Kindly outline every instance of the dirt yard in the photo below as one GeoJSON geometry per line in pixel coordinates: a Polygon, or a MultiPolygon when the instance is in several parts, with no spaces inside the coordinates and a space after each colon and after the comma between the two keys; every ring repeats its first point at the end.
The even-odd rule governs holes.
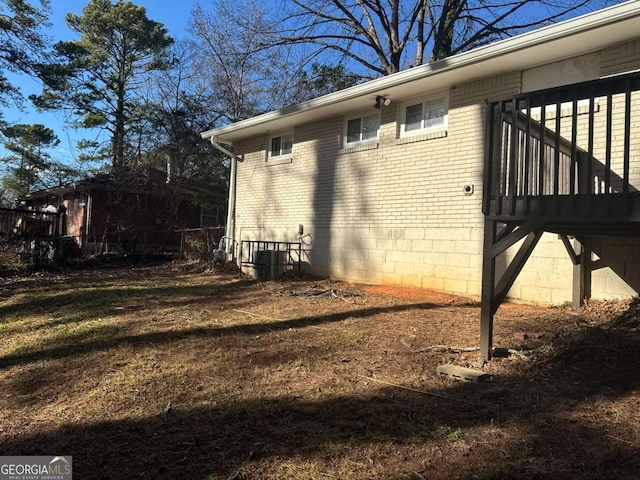
{"type": "Polygon", "coordinates": [[[420,290],[376,288],[295,277],[275,282],[256,282],[229,272],[204,271],[196,264],[172,263],[132,268],[105,268],[0,279],[0,455],[71,455],[76,479],[416,479],[631,479],[640,476],[640,309],[636,302],[592,302],[579,314],[564,306],[549,308],[507,304],[496,315],[494,344],[502,355],[481,368],[491,376],[482,383],[465,383],[436,376],[436,366],[447,363],[477,368],[479,335],[478,301],[420,290]],[[329,290],[330,296],[311,296],[329,290]]]}

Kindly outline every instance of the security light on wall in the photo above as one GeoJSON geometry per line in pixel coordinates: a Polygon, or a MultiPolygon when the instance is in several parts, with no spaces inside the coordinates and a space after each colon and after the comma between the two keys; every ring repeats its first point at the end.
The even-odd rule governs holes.
{"type": "Polygon", "coordinates": [[[375,102],[374,107],[375,108],[379,109],[382,105],[386,106],[390,105],[391,101],[388,97],[384,96],[378,95],[375,102]]]}

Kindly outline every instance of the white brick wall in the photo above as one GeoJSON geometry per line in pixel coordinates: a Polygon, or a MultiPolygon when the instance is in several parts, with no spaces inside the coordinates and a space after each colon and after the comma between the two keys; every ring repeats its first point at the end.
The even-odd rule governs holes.
{"type": "MultiPolygon", "coordinates": [[[[449,122],[447,136],[409,143],[397,139],[397,120],[400,114],[401,98],[382,108],[379,148],[348,152],[341,151],[343,118],[320,119],[316,122],[297,126],[294,132],[294,154],[291,163],[269,166],[266,162],[267,137],[251,138],[237,144],[235,148],[245,159],[238,166],[236,215],[236,235],[239,239],[295,241],[299,223],[304,226],[307,269],[314,274],[361,282],[394,284],[436,289],[474,296],[480,296],[483,230],[483,217],[481,213],[485,102],[519,93],[520,71],[450,87],[449,122]],[[476,186],[473,195],[465,195],[462,187],[469,184],[476,186]]],[[[565,302],[571,300],[572,264],[557,235],[545,234],[508,295],[514,298],[549,303],[565,302]]],[[[618,297],[633,294],[635,290],[620,279],[620,269],[637,286],[640,282],[640,261],[619,259],[620,251],[636,259],[637,245],[626,243],[624,248],[601,239],[597,245],[604,255],[615,260],[617,272],[607,268],[595,272],[593,278],[593,296],[618,297]]],[[[638,45],[631,44],[602,51],[603,71],[610,72],[636,63],[638,45]]],[[[512,247],[497,262],[504,264],[515,254],[512,247]]]]}

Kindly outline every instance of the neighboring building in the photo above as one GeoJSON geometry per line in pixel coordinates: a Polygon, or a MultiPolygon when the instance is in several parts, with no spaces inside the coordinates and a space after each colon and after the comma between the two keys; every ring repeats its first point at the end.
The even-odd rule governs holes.
{"type": "Polygon", "coordinates": [[[117,174],[103,174],[68,184],[30,193],[20,199],[27,209],[44,211],[48,206],[65,213],[62,234],[73,238],[86,254],[116,251],[129,252],[179,248],[181,236],[177,230],[200,227],[205,222],[212,222],[212,217],[194,202],[196,192],[166,182],[166,177],[160,172],[143,174],[128,171],[117,174]]]}
{"type": "Polygon", "coordinates": [[[475,296],[481,296],[485,252],[484,278],[498,284],[486,290],[495,310],[494,288],[506,290],[510,298],[558,304],[584,297],[621,298],[640,293],[639,215],[630,205],[613,201],[613,210],[596,212],[581,229],[582,207],[547,220],[542,196],[583,205],[586,198],[600,194],[601,200],[620,193],[629,200],[640,187],[640,99],[638,75],[623,76],[640,70],[640,2],[629,2],[308,101],[202,133],[217,148],[233,156],[227,235],[231,246],[245,240],[303,242],[303,269],[314,274],[352,281],[428,288],[475,296]],[[569,240],[574,235],[582,241],[577,255],[571,255],[569,240]],[[521,240],[533,231],[541,234],[526,241],[523,254],[516,253],[521,240]],[[505,223],[513,236],[487,231],[505,223]],[[540,208],[540,215],[528,220],[530,204],[540,208]],[[580,273],[574,268],[588,242],[580,273]],[[514,278],[495,282],[503,271],[514,278]],[[496,103],[516,97],[518,104],[496,103]],[[614,226],[606,221],[621,214],[614,226]],[[500,127],[486,133],[493,122],[500,127]],[[516,267],[506,267],[515,258],[516,267]]]}

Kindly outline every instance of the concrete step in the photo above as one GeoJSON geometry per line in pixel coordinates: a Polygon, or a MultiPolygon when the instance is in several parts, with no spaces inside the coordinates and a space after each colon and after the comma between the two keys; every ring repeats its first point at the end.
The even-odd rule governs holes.
{"type": "Polygon", "coordinates": [[[450,364],[445,364],[437,367],[437,375],[439,376],[448,377],[456,380],[468,382],[479,382],[484,380],[490,376],[482,371],[450,364]]]}

